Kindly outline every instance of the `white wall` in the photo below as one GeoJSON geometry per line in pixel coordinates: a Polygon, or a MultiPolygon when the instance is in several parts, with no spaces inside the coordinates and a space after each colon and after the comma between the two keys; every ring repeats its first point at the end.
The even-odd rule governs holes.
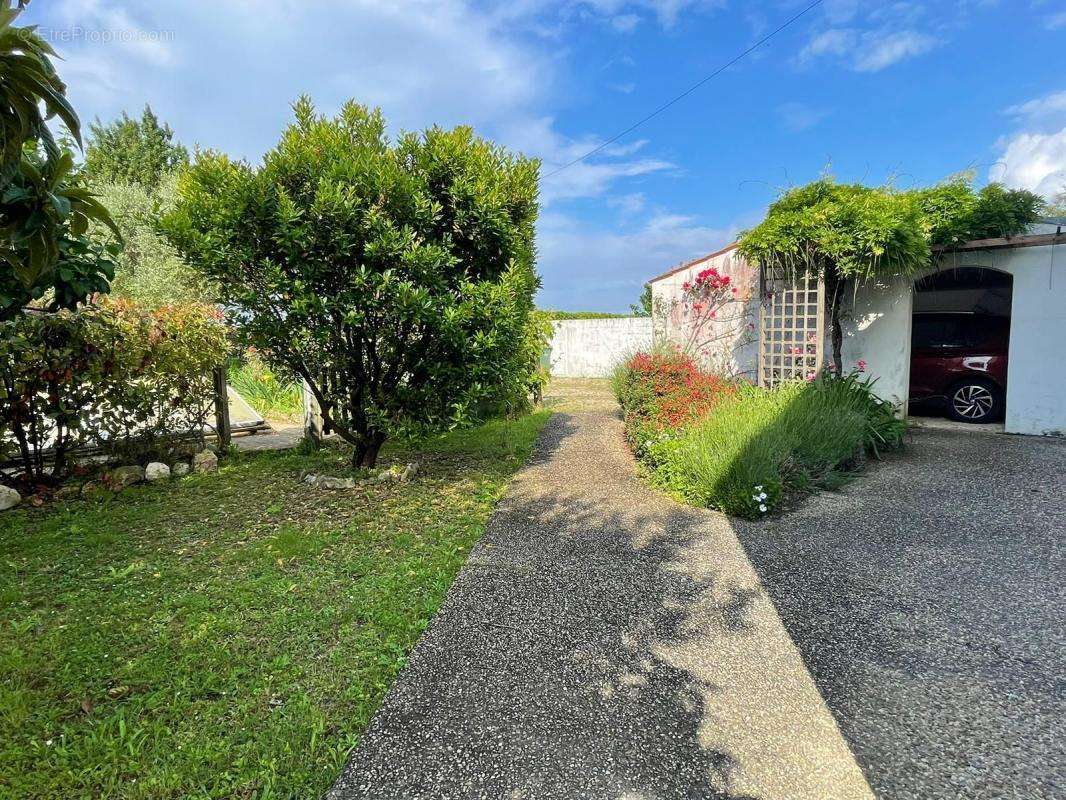
{"type": "MultiPolygon", "coordinates": [[[[969,266],[996,269],[1013,275],[1013,288],[1005,430],[1013,434],[1066,434],[1066,370],[1062,370],[1062,349],[1066,341],[1066,247],[1043,246],[966,252],[945,256],[939,269],[969,266]]],[[[861,357],[867,362],[867,371],[878,379],[875,388],[882,397],[898,402],[907,397],[909,378],[911,307],[914,292],[912,281],[897,281],[893,284],[861,287],[854,298],[853,318],[846,323],[843,353],[846,371],[861,357]]]]}
{"type": "Polygon", "coordinates": [[[755,295],[758,291],[758,271],[737,255],[735,249],[730,248],[688,265],[674,273],[651,283],[655,325],[655,340],[682,344],[685,336],[685,326],[677,320],[671,310],[682,299],[684,283],[694,281],[699,272],[712,267],[721,274],[729,276],[738,293],[736,302],[727,302],[720,311],[719,320],[714,326],[716,334],[724,334],[725,338],[711,347],[713,352],[706,354],[692,352],[693,356],[703,361],[705,367],[713,370],[755,379],[758,353],[757,330],[748,330],[748,325],[757,326],[759,302],[755,295]]]}
{"type": "Polygon", "coordinates": [[[652,321],[650,317],[628,317],[622,318],[575,320],[561,320],[553,322],[554,332],[550,347],[550,371],[553,376],[566,377],[607,377],[620,360],[640,350],[648,350],[652,345],[652,321]]]}

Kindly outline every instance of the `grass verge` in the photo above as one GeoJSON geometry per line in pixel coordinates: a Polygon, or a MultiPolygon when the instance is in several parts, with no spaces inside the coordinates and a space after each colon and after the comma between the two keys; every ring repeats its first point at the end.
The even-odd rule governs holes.
{"type": "Polygon", "coordinates": [[[510,479],[527,457],[548,414],[540,413],[511,422],[499,422],[386,453],[383,462],[419,460],[423,468],[415,481],[331,492],[300,483],[302,469],[343,473],[347,456],[338,451],[247,454],[227,461],[219,474],[133,488],[116,496],[0,516],[0,797],[37,798],[262,798],[318,797],[329,787],[448,588],[510,479]]]}

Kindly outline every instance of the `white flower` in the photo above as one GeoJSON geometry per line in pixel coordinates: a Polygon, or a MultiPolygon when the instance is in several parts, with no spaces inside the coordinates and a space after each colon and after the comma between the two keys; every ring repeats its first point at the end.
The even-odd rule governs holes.
{"type": "Polygon", "coordinates": [[[758,495],[756,499],[760,501],[763,501],[767,499],[768,495],[764,492],[763,492],[758,495]]]}
{"type": "Polygon", "coordinates": [[[759,511],[764,513],[768,510],[766,505],[764,504],[760,504],[759,507],[759,511]]]}
{"type": "Polygon", "coordinates": [[[45,741],[46,746],[52,746],[53,742],[52,738],[45,741]]]}
{"type": "Polygon", "coordinates": [[[760,492],[763,490],[763,486],[762,485],[758,485],[754,487],[754,489],[756,492],[760,492]]]}

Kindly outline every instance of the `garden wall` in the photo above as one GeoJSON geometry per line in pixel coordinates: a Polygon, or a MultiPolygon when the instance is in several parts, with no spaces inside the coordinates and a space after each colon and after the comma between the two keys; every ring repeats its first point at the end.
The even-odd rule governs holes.
{"type": "Polygon", "coordinates": [[[652,321],[650,317],[627,317],[603,319],[561,320],[553,322],[554,332],[549,351],[549,364],[551,375],[561,377],[607,377],[616,364],[623,358],[639,350],[647,350],[652,345],[652,321]]]}

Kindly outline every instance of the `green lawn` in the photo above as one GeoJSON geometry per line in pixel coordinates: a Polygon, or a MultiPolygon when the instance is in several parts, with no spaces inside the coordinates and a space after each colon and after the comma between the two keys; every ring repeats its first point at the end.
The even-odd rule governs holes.
{"type": "Polygon", "coordinates": [[[301,469],[343,470],[344,456],[336,451],[247,455],[228,459],[218,475],[192,476],[167,486],[138,486],[117,496],[0,515],[0,798],[314,798],[328,789],[415,642],[435,611],[511,477],[525,460],[548,414],[543,413],[454,434],[413,449],[389,449],[382,462],[420,460],[424,469],[414,482],[335,492],[310,488],[300,482],[301,469]]]}

